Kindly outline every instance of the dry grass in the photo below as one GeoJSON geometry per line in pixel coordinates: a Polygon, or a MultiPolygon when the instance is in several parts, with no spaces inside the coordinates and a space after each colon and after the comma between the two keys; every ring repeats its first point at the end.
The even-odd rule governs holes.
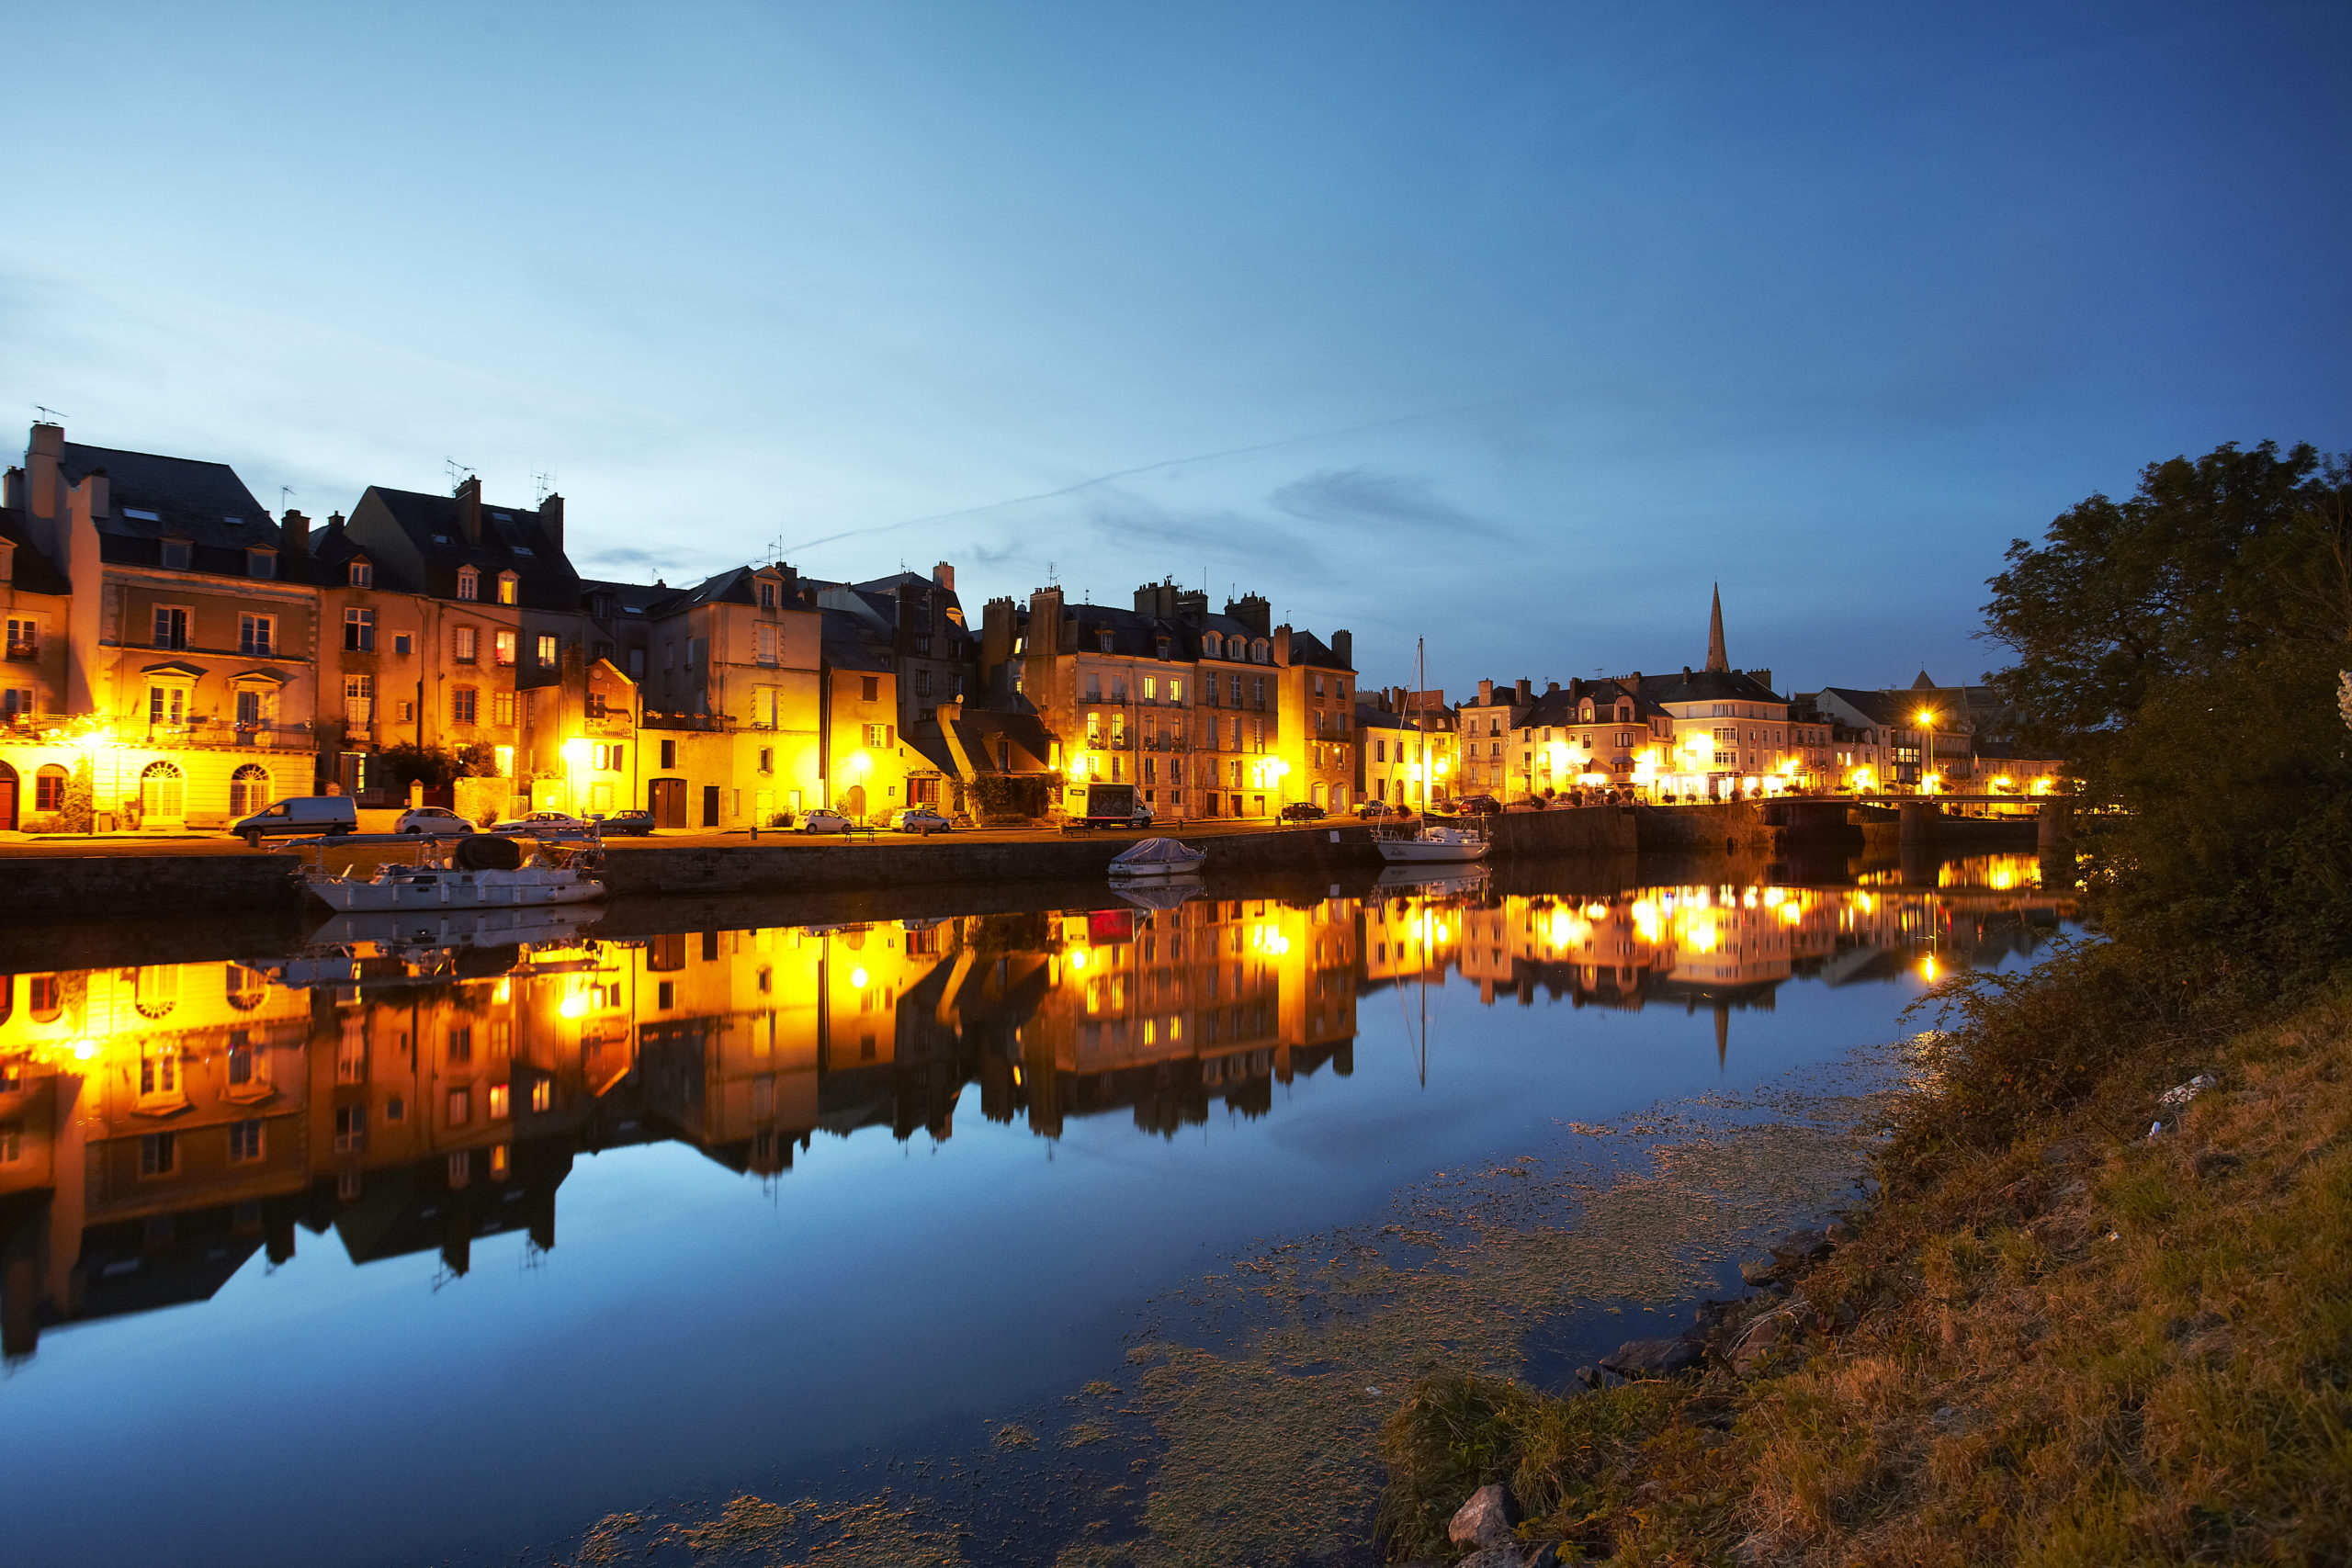
{"type": "MultiPolygon", "coordinates": [[[[1945,1088],[1917,1103],[1887,1168],[1891,1193],[1850,1244],[1800,1281],[1813,1329],[1747,1382],[1720,1368],[1668,1390],[1627,1390],[1561,1402],[1483,1379],[1432,1380],[1390,1424],[1392,1551],[1421,1547],[1474,1484],[1511,1482],[1534,1517],[1530,1537],[1560,1537],[1639,1562],[1913,1563],[2347,1561],[2352,1549],[2352,1005],[2341,995],[2246,1029],[2199,1062],[2221,1080],[2159,1139],[2146,1139],[2156,1090],[2178,1066],[2099,1043],[2096,1082],[2058,1064],[2038,1073],[2046,1114],[2020,1105],[1986,1118],[2016,1134],[2004,1148],[1918,1127],[1945,1088]]],[[[2040,996],[2033,1010],[2043,1021],[2063,1013],[2063,999],[2040,996]]]]}

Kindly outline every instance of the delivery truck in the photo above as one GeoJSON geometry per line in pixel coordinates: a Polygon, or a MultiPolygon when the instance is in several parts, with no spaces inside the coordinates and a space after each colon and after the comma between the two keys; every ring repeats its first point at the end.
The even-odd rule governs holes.
{"type": "Polygon", "coordinates": [[[1134,784],[1093,783],[1084,786],[1083,809],[1068,817],[1065,826],[1071,828],[1120,827],[1142,828],[1149,826],[1154,817],[1150,806],[1139,801],[1134,784]]]}

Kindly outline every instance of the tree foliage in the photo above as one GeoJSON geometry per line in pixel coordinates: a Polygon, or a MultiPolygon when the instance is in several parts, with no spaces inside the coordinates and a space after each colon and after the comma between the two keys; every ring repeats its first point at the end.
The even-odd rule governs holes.
{"type": "Polygon", "coordinates": [[[2352,931],[2352,766],[2335,698],[2339,672],[2352,656],[2352,539],[2346,524],[2352,469],[2308,446],[2265,444],[2150,465],[2127,501],[2095,495],[2055,519],[2041,543],[2014,542],[1986,612],[1986,637],[2015,651],[2017,663],[1991,678],[2029,739],[2062,746],[2083,780],[2095,822],[2090,883],[2102,920],[2178,942],[2258,942],[2284,964],[2335,963],[2352,931]]]}
{"type": "Polygon", "coordinates": [[[384,748],[377,761],[389,789],[404,793],[413,783],[421,783],[430,789],[447,786],[458,778],[495,776],[495,757],[492,747],[479,742],[456,750],[421,746],[409,741],[384,748]]]}

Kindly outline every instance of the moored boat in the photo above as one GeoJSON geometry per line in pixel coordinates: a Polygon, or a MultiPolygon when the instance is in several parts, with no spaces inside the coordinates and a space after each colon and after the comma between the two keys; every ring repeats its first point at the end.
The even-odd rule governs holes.
{"type": "Polygon", "coordinates": [[[1172,838],[1152,837],[1139,841],[1109,862],[1108,874],[1115,880],[1174,877],[1196,873],[1207,859],[1206,852],[1185,844],[1172,838]]]}
{"type": "Polygon", "coordinates": [[[353,913],[469,909],[586,903],[602,898],[606,889],[594,873],[602,861],[600,847],[560,847],[542,842],[526,863],[516,840],[481,835],[459,839],[446,863],[424,857],[413,863],[386,863],[364,878],[315,867],[303,874],[308,894],[335,910],[353,913]]]}
{"type": "Polygon", "coordinates": [[[1375,839],[1375,845],[1385,861],[1395,863],[1464,863],[1483,860],[1490,851],[1490,840],[1480,830],[1458,827],[1431,825],[1423,827],[1414,835],[1375,839]]]}

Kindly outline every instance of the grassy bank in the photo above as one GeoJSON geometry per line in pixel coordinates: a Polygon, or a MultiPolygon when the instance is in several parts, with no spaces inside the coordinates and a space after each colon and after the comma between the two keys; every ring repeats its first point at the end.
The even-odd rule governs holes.
{"type": "Polygon", "coordinates": [[[1935,1042],[1923,1087],[1898,1108],[1877,1159],[1883,1191],[1826,1257],[1800,1261],[1713,1329],[1699,1372],[1560,1398],[1487,1377],[1440,1375],[1419,1383],[1383,1433],[1391,1482],[1382,1514],[1389,1556],[1448,1559],[1447,1519],[1477,1485],[1499,1480],[1516,1495],[1526,1542],[1565,1541],[1562,1553],[1642,1562],[2106,1563],[2149,1561],[2342,1562],[2352,1529],[2352,987],[2317,985],[2290,1002],[2267,996],[2259,974],[2146,964],[2120,944],[2089,944],[2024,977],[1975,979],[1950,996],[1953,1027],[1935,1042]],[[2163,1092],[2201,1072],[2214,1081],[2183,1109],[2163,1103],[2163,1092]]]}

